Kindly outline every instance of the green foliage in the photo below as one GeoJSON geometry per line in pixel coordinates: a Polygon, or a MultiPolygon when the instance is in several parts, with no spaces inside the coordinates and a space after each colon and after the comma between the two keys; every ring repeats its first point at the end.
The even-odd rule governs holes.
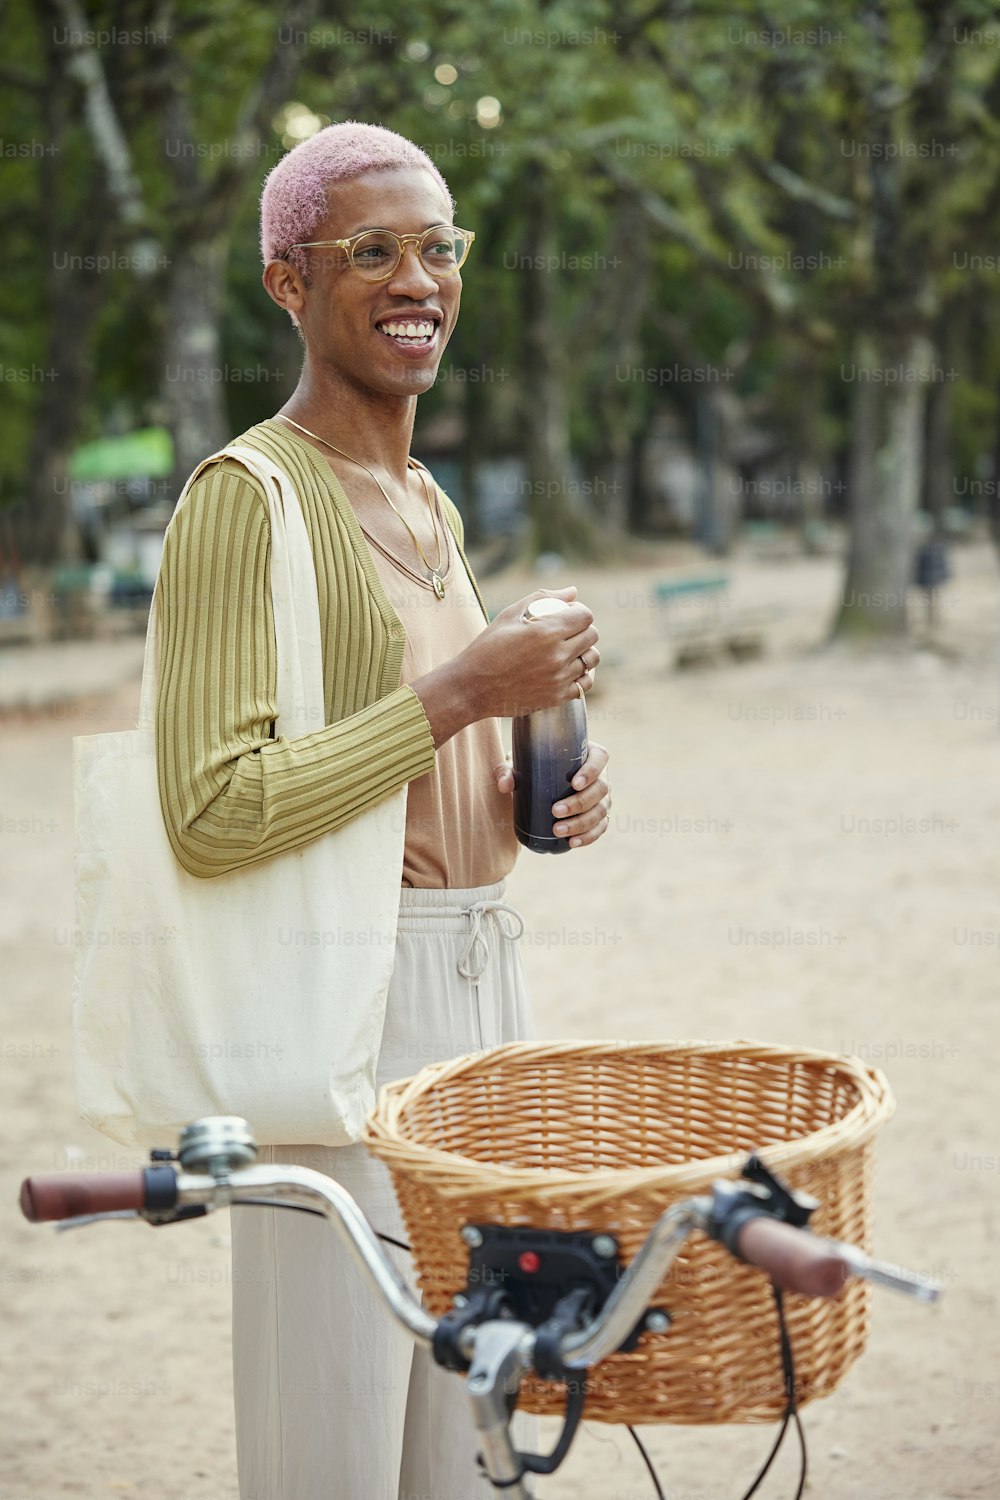
{"type": "MultiPolygon", "coordinates": [[[[451,373],[421,402],[420,423],[485,402],[488,447],[505,452],[520,446],[524,392],[533,388],[523,317],[527,275],[552,276],[551,322],[576,456],[599,464],[612,427],[640,437],[665,405],[695,424],[699,395],[693,383],[668,386],[614,381],[625,347],[638,366],[736,362],[734,393],[793,448],[801,430],[802,371],[816,376],[823,409],[810,434],[814,460],[829,461],[844,440],[848,412],[838,366],[849,359],[856,332],[879,318],[936,324],[976,286],[983,302],[995,300],[997,268],[969,271],[962,256],[997,254],[998,48],[959,42],[961,28],[997,28],[992,4],[886,3],[880,32],[852,0],[798,0],[769,21],[755,0],[725,6],[655,6],[647,0],[497,0],[486,10],[443,0],[372,6],[349,21],[337,0],[320,4],[290,97],[322,117],[380,120],[416,140],[436,159],[458,202],[457,219],[479,236],[464,278],[463,315],[445,363],[451,373]],[[529,176],[552,203],[560,265],[541,271],[524,263],[537,221],[529,176]],[[881,143],[916,152],[888,160],[858,151],[881,143]],[[641,313],[629,306],[629,278],[644,277],[641,313]],[[759,39],[778,26],[785,39],[759,39]]],[[[180,0],[164,9],[147,0],[93,0],[87,18],[96,27],[169,23],[162,43],[101,49],[109,89],[128,141],[143,206],[142,230],[169,260],[209,228],[213,201],[239,148],[234,126],[288,25],[282,4],[233,7],[228,0],[180,0]],[[165,77],[177,78],[201,152],[179,165],[163,106],[165,77]]],[[[0,290],[0,336],[9,369],[43,362],[51,287],[39,246],[48,222],[70,247],[83,245],[95,216],[114,213],[75,85],[49,42],[46,6],[9,0],[4,142],[43,140],[58,122],[57,155],[2,158],[6,275],[0,290]]],[[[223,326],[226,363],[284,372],[280,379],[230,384],[226,397],[233,431],[275,410],[297,370],[298,346],[260,286],[255,208],[262,178],[285,149],[277,116],[227,226],[229,274],[223,326]]],[[[92,382],[77,437],[158,420],[164,269],[150,280],[126,268],[108,273],[104,305],[92,331],[92,382]]],[[[962,343],[954,408],[963,456],[991,444],[998,413],[999,329],[992,318],[988,337],[962,343]]],[[[7,497],[17,492],[40,388],[37,381],[5,383],[0,428],[7,497]]],[[[115,243],[127,252],[137,230],[118,224],[115,243]]]]}

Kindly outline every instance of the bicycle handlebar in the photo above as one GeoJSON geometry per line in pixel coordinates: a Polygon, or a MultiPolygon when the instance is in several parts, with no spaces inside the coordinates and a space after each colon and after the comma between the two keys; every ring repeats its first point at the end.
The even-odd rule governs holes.
{"type": "Polygon", "coordinates": [[[856,1247],[817,1237],[803,1227],[811,1209],[751,1158],[741,1184],[716,1181],[709,1196],[691,1198],[665,1209],[597,1312],[575,1325],[569,1312],[554,1349],[551,1323],[542,1349],[542,1330],[510,1315],[511,1307],[472,1307],[473,1300],[456,1290],[452,1313],[439,1320],[428,1313],[387,1255],[357,1203],[336,1180],[309,1169],[290,1165],[253,1165],[256,1150],[246,1122],[232,1117],[212,1117],[185,1128],[176,1157],[130,1172],[85,1175],[68,1173],[26,1179],[21,1187],[20,1209],[31,1222],[63,1220],[62,1228],[110,1215],[139,1216],[154,1224],[170,1223],[219,1208],[246,1206],[295,1207],[324,1215],[382,1299],[387,1310],[414,1340],[432,1346],[438,1363],[469,1371],[468,1387],[489,1478],[514,1500],[527,1500],[523,1479],[529,1456],[516,1453],[511,1442],[509,1393],[529,1371],[586,1369],[628,1344],[641,1326],[665,1333],[670,1316],[649,1305],[690,1233],[701,1231],[768,1275],[779,1288],[812,1297],[837,1297],[852,1275],[935,1302],[940,1288],[930,1279],[871,1259],[856,1247]],[[799,1209],[797,1226],[788,1208],[799,1209]]]}
{"type": "Polygon", "coordinates": [[[766,1272],[777,1287],[812,1297],[832,1298],[839,1295],[852,1271],[847,1262],[830,1243],[798,1228],[762,1214],[749,1220],[737,1234],[737,1245],[742,1259],[766,1272]]]}
{"type": "Polygon", "coordinates": [[[126,1211],[158,1211],[171,1209],[177,1204],[177,1176],[172,1166],[164,1165],[124,1172],[95,1174],[65,1173],[25,1179],[20,1190],[21,1213],[31,1222],[47,1222],[96,1214],[126,1211]]]}
{"type": "MultiPolygon", "coordinates": [[[[86,1175],[68,1172],[24,1180],[20,1196],[21,1212],[32,1222],[63,1221],[67,1225],[110,1214],[135,1214],[155,1223],[170,1222],[231,1204],[271,1202],[306,1207],[326,1215],[396,1317],[418,1339],[431,1342],[437,1322],[416,1301],[383,1251],[371,1226],[344,1187],[322,1174],[299,1167],[244,1165],[234,1160],[211,1172],[190,1174],[165,1162],[129,1172],[86,1175]]],[[[836,1298],[850,1277],[858,1276],[927,1301],[936,1301],[940,1289],[930,1278],[872,1260],[855,1247],[816,1236],[777,1217],[764,1207],[733,1228],[734,1239],[727,1239],[724,1226],[727,1203],[731,1204],[733,1184],[715,1183],[712,1198],[693,1198],[664,1211],[600,1312],[585,1328],[566,1335],[564,1355],[593,1364],[619,1347],[645,1309],[687,1236],[696,1228],[722,1241],[744,1261],[763,1270],[779,1288],[812,1297],[836,1298]]]]}

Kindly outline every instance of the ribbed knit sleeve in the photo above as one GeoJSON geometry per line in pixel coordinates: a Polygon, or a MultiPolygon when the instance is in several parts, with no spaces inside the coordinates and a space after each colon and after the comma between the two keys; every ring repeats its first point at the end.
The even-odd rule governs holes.
{"type": "MultiPolygon", "coordinates": [[[[168,526],[158,584],[159,656],[156,733],[160,799],[169,838],[178,860],[192,875],[210,878],[306,843],[346,823],[435,764],[433,738],[420,701],[409,687],[400,687],[322,729],[295,740],[271,737],[276,717],[276,651],[269,575],[270,529],[266,500],[245,471],[229,463],[205,470],[168,526]]],[[[359,596],[349,601],[352,612],[367,622],[368,603],[349,569],[327,568],[359,596]]],[[[333,663],[333,699],[350,698],[345,663],[333,663]]],[[[380,642],[369,640],[369,655],[377,661],[380,642]]]]}

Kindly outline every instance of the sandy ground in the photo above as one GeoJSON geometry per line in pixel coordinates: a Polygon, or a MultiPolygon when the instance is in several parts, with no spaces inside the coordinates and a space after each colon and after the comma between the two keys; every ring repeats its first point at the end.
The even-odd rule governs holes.
{"type": "MultiPolygon", "coordinates": [[[[662,621],[648,601],[665,556],[651,551],[639,566],[574,578],[599,618],[606,664],[591,706],[591,733],[612,748],[615,802],[611,834],[595,849],[554,861],[524,855],[510,886],[528,921],[525,950],[541,1037],[752,1038],[854,1052],[885,1067],[898,1099],[897,1115],[878,1140],[876,1253],[938,1275],[947,1291],[938,1309],[876,1292],[870,1347],[836,1394],[804,1412],[811,1449],[810,1495],[830,1500],[939,1500],[1000,1494],[997,1341],[997,1000],[1000,971],[1000,709],[996,670],[996,567],[985,547],[959,552],[937,634],[938,646],[882,660],[814,650],[832,611],[841,572],[835,560],[739,561],[731,568],[738,600],[779,610],[763,660],[667,673],[662,621]]],[[[0,939],[3,956],[3,1236],[0,1267],[4,1308],[2,1500],[131,1494],[163,1500],[236,1500],[228,1343],[229,1255],[226,1217],[153,1232],[142,1224],[109,1224],[63,1236],[21,1221],[12,1203],[25,1173],[138,1165],[137,1160],[76,1121],[70,1082],[69,1008],[72,956],[70,736],[129,725],[138,699],[135,678],[106,696],[4,719],[0,939]]],[[[771,1439],[770,1428],[643,1429],[670,1500],[722,1500],[742,1494],[771,1439]]],[[[545,1500],[646,1500],[653,1487],[625,1430],[590,1424],[559,1474],[539,1486],[545,1500]]],[[[781,1498],[794,1493],[794,1462],[788,1453],[760,1493],[781,1498]]],[[[487,587],[497,605],[523,594],[532,583],[508,574],[487,587]]],[[[487,1489],[470,1475],[470,1497],[487,1489]]]]}

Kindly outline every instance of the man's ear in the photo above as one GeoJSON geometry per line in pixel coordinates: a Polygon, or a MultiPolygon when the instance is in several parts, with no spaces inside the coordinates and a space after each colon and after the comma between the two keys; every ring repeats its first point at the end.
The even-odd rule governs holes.
{"type": "Polygon", "coordinates": [[[296,328],[300,327],[299,316],[305,305],[305,286],[300,272],[289,261],[274,259],[267,264],[262,274],[263,285],[274,302],[288,312],[296,328]]]}

